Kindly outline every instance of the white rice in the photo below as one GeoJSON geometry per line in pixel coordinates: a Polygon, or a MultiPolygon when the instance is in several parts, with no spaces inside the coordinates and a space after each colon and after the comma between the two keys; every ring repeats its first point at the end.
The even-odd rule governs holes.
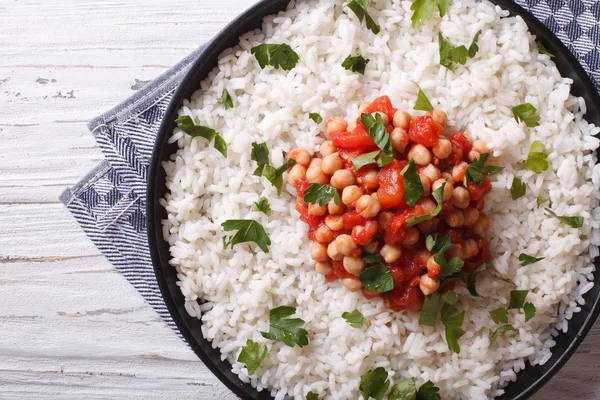
{"type": "Polygon", "coordinates": [[[393,381],[415,376],[418,385],[430,379],[439,387],[443,398],[484,399],[502,394],[502,386],[514,380],[527,361],[541,365],[551,357],[552,336],[567,329],[567,322],[583,303],[582,295],[592,288],[593,257],[598,255],[600,213],[598,209],[600,170],[593,152],[598,146],[599,129],[583,120],[584,101],[570,95],[570,79],[562,78],[549,57],[538,53],[536,42],[521,18],[507,18],[508,13],[488,2],[456,1],[442,21],[438,16],[416,30],[411,27],[410,1],[373,0],[368,10],[382,28],[375,36],[351,14],[343,13],[341,0],[310,0],[291,3],[287,11],[265,18],[262,29],[241,36],[239,46],[224,51],[216,68],[179,112],[219,131],[228,143],[227,160],[202,138],[193,139],[176,129],[171,139],[180,148],[164,166],[170,193],[161,202],[169,213],[164,223],[165,238],[171,246],[172,264],[177,269],[188,312],[203,320],[203,333],[230,363],[242,380],[281,399],[287,395],[301,400],[311,390],[329,399],[359,398],[359,376],[378,365],[387,368],[393,381]],[[507,168],[493,180],[493,189],[486,199],[486,211],[491,217],[492,263],[498,274],[513,279],[520,289],[530,289],[527,299],[537,306],[537,316],[526,324],[522,313],[511,311],[509,317],[517,332],[504,334],[490,347],[488,337],[496,327],[488,311],[507,304],[511,286],[481,275],[478,286],[480,298],[463,295],[458,306],[466,312],[460,355],[449,352],[441,324],[435,329],[418,325],[418,313],[387,311],[382,304],[346,290],[339,282],[327,283],[313,268],[305,224],[297,219],[294,188],[288,185],[280,196],[266,180],[251,175],[256,165],[250,158],[251,142],[268,142],[272,165],[282,165],[285,152],[299,146],[315,151],[324,139],[321,127],[309,120],[308,112],[320,112],[323,117],[340,116],[355,118],[359,104],[381,95],[389,95],[395,107],[412,111],[417,89],[413,82],[418,82],[433,102],[447,112],[450,126],[490,143],[496,164],[507,168]],[[294,305],[309,332],[310,344],[302,349],[262,338],[259,331],[269,331],[269,309],[282,305],[294,305]],[[251,243],[223,250],[221,223],[226,219],[255,219],[265,227],[273,244],[268,255],[251,243]],[[253,46],[263,43],[289,43],[301,59],[293,71],[261,69],[249,51],[253,46]],[[479,28],[482,32],[477,55],[454,73],[439,65],[438,31],[453,44],[469,44],[479,28]],[[244,365],[236,361],[239,351],[248,338],[267,345],[272,355],[250,379],[244,365]],[[543,141],[551,168],[537,176],[523,166],[533,140],[543,141]],[[549,198],[556,214],[584,216],[584,228],[574,229],[536,209],[536,197],[549,198]],[[511,107],[529,101],[541,115],[540,127],[528,128],[512,119],[511,107]],[[358,53],[371,60],[364,76],[341,68],[345,56],[358,53]],[[340,315],[357,307],[368,320],[362,329],[351,328],[340,315]],[[510,186],[514,175],[527,184],[527,195],[513,202],[510,198],[510,186]],[[270,217],[252,211],[252,203],[262,196],[268,197],[273,212],[270,217]],[[523,252],[546,259],[521,268],[517,256],[523,252]],[[232,95],[235,107],[226,111],[219,102],[223,87],[232,95]],[[208,303],[199,306],[199,297],[208,303]]]}

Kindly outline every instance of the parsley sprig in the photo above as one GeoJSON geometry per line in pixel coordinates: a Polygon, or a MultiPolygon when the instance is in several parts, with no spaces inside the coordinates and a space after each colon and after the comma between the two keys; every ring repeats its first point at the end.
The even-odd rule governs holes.
{"type": "Polygon", "coordinates": [[[370,0],[351,0],[345,5],[354,13],[361,23],[364,20],[368,29],[372,31],[374,34],[378,34],[380,32],[380,28],[377,24],[367,12],[366,9],[370,0]]]}
{"type": "Polygon", "coordinates": [[[456,47],[451,44],[445,39],[441,33],[439,33],[439,46],[440,64],[450,70],[454,72],[454,63],[465,65],[468,59],[474,57],[479,49],[478,44],[477,43],[482,32],[480,29],[475,35],[471,44],[468,49],[463,45],[456,47]]]}
{"type": "Polygon", "coordinates": [[[378,113],[375,118],[371,114],[361,113],[361,122],[367,130],[367,134],[381,150],[375,151],[358,156],[352,159],[352,163],[355,169],[358,170],[366,165],[376,163],[380,168],[390,163],[394,160],[391,144],[391,139],[381,116],[378,113]]]}
{"type": "Polygon", "coordinates": [[[424,191],[421,180],[418,174],[414,159],[410,159],[409,163],[405,166],[401,173],[404,179],[404,189],[403,200],[412,208],[422,196],[424,193],[424,191]]]}
{"type": "Polygon", "coordinates": [[[372,291],[376,289],[378,294],[390,291],[394,288],[393,278],[389,269],[377,256],[366,252],[361,256],[368,266],[365,270],[360,273],[359,279],[367,291],[372,291]]]}
{"type": "Polygon", "coordinates": [[[406,227],[411,227],[418,224],[422,222],[433,218],[437,216],[441,212],[443,205],[443,196],[444,190],[446,183],[445,183],[437,189],[432,193],[432,195],[438,204],[432,213],[420,215],[420,216],[409,218],[406,219],[406,227]]]}
{"type": "Polygon", "coordinates": [[[419,89],[414,107],[413,108],[414,110],[421,111],[432,112],[434,108],[426,94],[424,92],[419,85],[417,85],[418,89],[419,89]]]}
{"type": "Polygon", "coordinates": [[[525,163],[526,168],[538,174],[543,172],[548,169],[548,164],[547,159],[548,155],[544,153],[544,146],[539,140],[535,140],[531,145],[529,153],[527,159],[525,163]]]}
{"type": "Polygon", "coordinates": [[[248,371],[248,375],[253,375],[264,361],[269,357],[269,351],[266,345],[257,343],[250,339],[248,339],[245,346],[242,349],[237,359],[238,362],[245,364],[248,371]]]}
{"type": "Polygon", "coordinates": [[[342,63],[342,67],[348,70],[352,70],[353,72],[357,72],[364,75],[367,64],[370,62],[370,59],[365,59],[361,54],[355,56],[349,55],[342,63]]]}
{"type": "Polygon", "coordinates": [[[277,168],[274,167],[269,164],[269,151],[265,143],[259,143],[253,142],[252,144],[251,159],[257,162],[258,166],[253,173],[254,176],[263,176],[277,189],[277,193],[280,194],[283,186],[283,173],[295,164],[295,160],[290,158],[288,161],[281,166],[277,168]]]}
{"type": "Polygon", "coordinates": [[[475,186],[480,186],[483,181],[485,176],[488,176],[496,174],[502,171],[505,167],[491,166],[492,165],[487,166],[485,165],[490,155],[489,153],[483,153],[469,165],[466,172],[464,176],[464,183],[466,187],[468,181],[472,181],[477,185],[475,186]]]}
{"type": "Polygon", "coordinates": [[[439,389],[430,381],[425,382],[417,391],[414,378],[409,378],[404,380],[403,380],[393,386],[388,396],[388,400],[440,400],[439,389]]]}
{"type": "Polygon", "coordinates": [[[222,223],[222,226],[225,231],[232,231],[237,230],[237,233],[229,237],[225,236],[223,239],[224,247],[233,246],[240,243],[249,242],[253,242],[257,244],[264,253],[268,253],[271,242],[266,232],[261,224],[253,220],[228,220],[222,223]]]}
{"type": "Polygon", "coordinates": [[[219,133],[213,129],[208,127],[195,124],[190,116],[181,116],[175,120],[179,129],[180,129],[192,137],[202,137],[213,143],[214,148],[220,152],[225,157],[227,157],[227,147],[226,143],[219,133]]]}
{"type": "Polygon", "coordinates": [[[560,216],[555,213],[555,212],[548,208],[544,208],[548,213],[562,222],[574,228],[580,228],[583,226],[584,222],[584,218],[580,216],[560,216]]]}
{"type": "Polygon", "coordinates": [[[298,54],[287,44],[262,44],[252,48],[251,52],[255,57],[259,64],[263,69],[268,65],[273,66],[275,69],[280,68],[286,71],[288,71],[295,67],[299,59],[298,54]]]}
{"type": "Polygon", "coordinates": [[[281,340],[288,346],[293,347],[297,345],[302,348],[308,344],[308,332],[301,327],[305,322],[304,320],[297,318],[288,318],[296,313],[296,308],[289,306],[280,306],[270,310],[270,332],[261,332],[261,334],[264,338],[272,340],[281,340]]]}
{"type": "Polygon", "coordinates": [[[233,101],[229,93],[226,89],[223,89],[222,95],[221,98],[221,102],[224,106],[226,110],[227,109],[233,108],[233,101]]]}
{"type": "Polygon", "coordinates": [[[344,318],[351,327],[356,328],[362,328],[364,324],[365,319],[362,313],[357,309],[356,309],[351,312],[345,312],[342,314],[342,318],[344,318]]]}
{"type": "Polygon", "coordinates": [[[452,3],[452,0],[413,0],[411,7],[413,14],[411,18],[413,27],[417,27],[433,17],[433,13],[435,8],[439,9],[440,17],[444,17],[449,7],[452,3]]]}
{"type": "Polygon", "coordinates": [[[340,200],[339,195],[337,189],[329,185],[322,184],[316,183],[311,183],[309,187],[303,191],[304,199],[307,203],[316,204],[320,206],[325,206],[333,198],[336,205],[340,205],[340,200]]]}
{"type": "Polygon", "coordinates": [[[376,400],[382,400],[386,393],[390,385],[390,382],[388,378],[388,372],[383,367],[379,367],[370,371],[369,371],[361,376],[359,388],[360,392],[365,400],[372,398],[376,400]]]}
{"type": "Polygon", "coordinates": [[[270,205],[267,198],[262,196],[259,200],[253,203],[252,208],[253,211],[261,212],[268,216],[271,214],[271,210],[270,205]]]}
{"type": "Polygon", "coordinates": [[[535,127],[539,126],[540,117],[537,113],[537,109],[533,105],[529,103],[525,103],[519,105],[512,108],[513,118],[518,122],[524,122],[527,127],[535,127]]]}

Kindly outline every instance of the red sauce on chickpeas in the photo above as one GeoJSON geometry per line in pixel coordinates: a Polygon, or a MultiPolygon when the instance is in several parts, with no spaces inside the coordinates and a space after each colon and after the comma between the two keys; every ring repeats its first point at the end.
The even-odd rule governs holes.
{"type": "MultiPolygon", "coordinates": [[[[469,272],[490,260],[489,242],[485,238],[490,222],[488,217],[481,212],[484,206],[484,197],[491,189],[491,183],[486,177],[479,186],[469,180],[465,188],[463,179],[469,164],[489,149],[483,141],[473,141],[467,133],[455,132],[446,137],[442,135],[448,121],[444,112],[437,109],[430,114],[411,118],[409,114],[393,107],[389,97],[383,96],[359,107],[359,113],[379,113],[390,136],[394,160],[381,168],[374,164],[368,164],[356,171],[351,160],[362,154],[378,150],[359,117],[349,125],[343,118],[335,117],[327,121],[326,130],[330,140],[323,143],[318,154],[312,158],[305,149],[295,149],[287,155],[298,162],[289,170],[288,182],[296,187],[297,193],[296,207],[301,219],[310,226],[308,236],[313,242],[310,255],[316,262],[316,269],[329,282],[339,279],[351,291],[361,290],[366,298],[382,297],[385,305],[396,311],[421,309],[424,296],[439,290],[439,266],[425,246],[425,235],[441,233],[450,235],[452,245],[445,254],[446,258],[459,257],[465,261],[464,272],[469,272]],[[394,289],[384,294],[366,291],[357,276],[368,267],[361,257],[365,252],[377,255],[389,270],[394,282],[394,289]],[[401,172],[411,158],[415,163],[425,193],[412,208],[404,200],[404,179],[401,172]],[[304,200],[304,192],[312,183],[329,184],[337,190],[340,200],[339,206],[331,199],[327,205],[307,204],[304,200]],[[437,205],[431,193],[445,183],[442,210],[438,216],[411,227],[407,226],[407,219],[432,212],[437,205]]],[[[454,282],[443,289],[452,289],[454,282]]]]}

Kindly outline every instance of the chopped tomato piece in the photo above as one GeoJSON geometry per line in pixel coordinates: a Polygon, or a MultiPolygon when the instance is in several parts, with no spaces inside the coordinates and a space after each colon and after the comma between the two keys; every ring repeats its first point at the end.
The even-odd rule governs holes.
{"type": "Polygon", "coordinates": [[[304,190],[306,190],[310,185],[309,181],[305,177],[298,179],[296,182],[296,189],[298,196],[299,197],[304,198],[304,190]]]}
{"type": "Polygon", "coordinates": [[[464,133],[460,132],[457,132],[450,134],[450,140],[452,147],[454,151],[461,150],[463,155],[467,155],[471,151],[472,147],[472,143],[468,140],[464,133]]]}
{"type": "Polygon", "coordinates": [[[431,116],[426,115],[416,117],[411,120],[409,130],[409,137],[411,141],[418,143],[430,148],[434,146],[438,142],[439,136],[443,130],[442,126],[434,121],[431,116]]]}
{"type": "Polygon", "coordinates": [[[349,149],[345,149],[342,148],[338,149],[338,154],[342,160],[346,169],[354,170],[354,168],[351,161],[356,157],[364,153],[362,152],[364,151],[353,149],[355,150],[349,149]]]}
{"type": "Polygon", "coordinates": [[[389,209],[401,206],[406,203],[403,201],[404,189],[404,183],[403,176],[400,174],[407,162],[395,160],[393,162],[385,166],[378,172],[378,176],[377,178],[380,186],[377,192],[378,200],[383,209],[389,209]]]}
{"type": "Polygon", "coordinates": [[[364,111],[364,113],[368,113],[381,112],[387,115],[390,121],[392,121],[396,110],[392,105],[390,98],[386,95],[380,97],[375,99],[364,111]]]}
{"type": "Polygon", "coordinates": [[[354,211],[349,211],[351,212],[344,213],[342,216],[342,220],[344,227],[344,229],[351,230],[356,226],[359,225],[365,225],[366,221],[365,217],[360,216],[360,214],[354,211]]]}
{"type": "Polygon", "coordinates": [[[334,273],[330,274],[325,276],[325,280],[328,282],[332,282],[338,279],[338,276],[334,273]]]}
{"type": "Polygon", "coordinates": [[[379,296],[377,293],[377,289],[375,289],[369,292],[363,287],[361,288],[362,292],[365,298],[370,299],[372,299],[379,296]]]}
{"type": "Polygon", "coordinates": [[[491,191],[492,187],[491,183],[487,177],[484,178],[480,186],[478,186],[472,181],[468,181],[467,188],[472,202],[473,201],[477,201],[481,199],[488,193],[491,191]]]}
{"type": "Polygon", "coordinates": [[[389,292],[389,296],[391,305],[394,311],[401,311],[406,309],[413,310],[418,310],[422,307],[423,299],[418,285],[413,287],[409,286],[401,286],[389,292]]]}
{"type": "Polygon", "coordinates": [[[384,233],[384,241],[389,245],[395,245],[401,243],[405,239],[406,235],[406,219],[405,215],[395,215],[390,221],[387,226],[384,233]]]}
{"type": "Polygon", "coordinates": [[[310,240],[314,239],[314,231],[324,222],[324,217],[317,216],[309,214],[307,207],[305,211],[304,209],[300,214],[300,220],[308,224],[310,228],[309,230],[308,237],[310,240]]]}
{"type": "Polygon", "coordinates": [[[365,129],[362,125],[358,125],[352,132],[330,132],[330,138],[335,146],[347,149],[359,149],[366,153],[378,149],[377,145],[374,142],[367,134],[365,129]]]}
{"type": "Polygon", "coordinates": [[[366,244],[374,237],[378,230],[378,224],[376,220],[367,220],[365,226],[357,225],[352,228],[352,238],[356,244],[366,244]]]}

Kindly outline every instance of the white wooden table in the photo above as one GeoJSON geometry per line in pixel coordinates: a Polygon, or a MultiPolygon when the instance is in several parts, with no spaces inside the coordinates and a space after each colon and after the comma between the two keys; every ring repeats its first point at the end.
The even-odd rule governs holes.
{"type": "MultiPolygon", "coordinates": [[[[230,20],[257,0],[197,1],[151,0],[0,0],[0,399],[58,399],[143,398],[215,400],[235,398],[202,364],[90,242],[58,198],[63,189],[74,184],[103,158],[87,128],[85,122],[121,101],[207,40],[230,20]]],[[[539,399],[600,399],[600,327],[596,327],[564,369],[534,398],[539,399]]]]}

